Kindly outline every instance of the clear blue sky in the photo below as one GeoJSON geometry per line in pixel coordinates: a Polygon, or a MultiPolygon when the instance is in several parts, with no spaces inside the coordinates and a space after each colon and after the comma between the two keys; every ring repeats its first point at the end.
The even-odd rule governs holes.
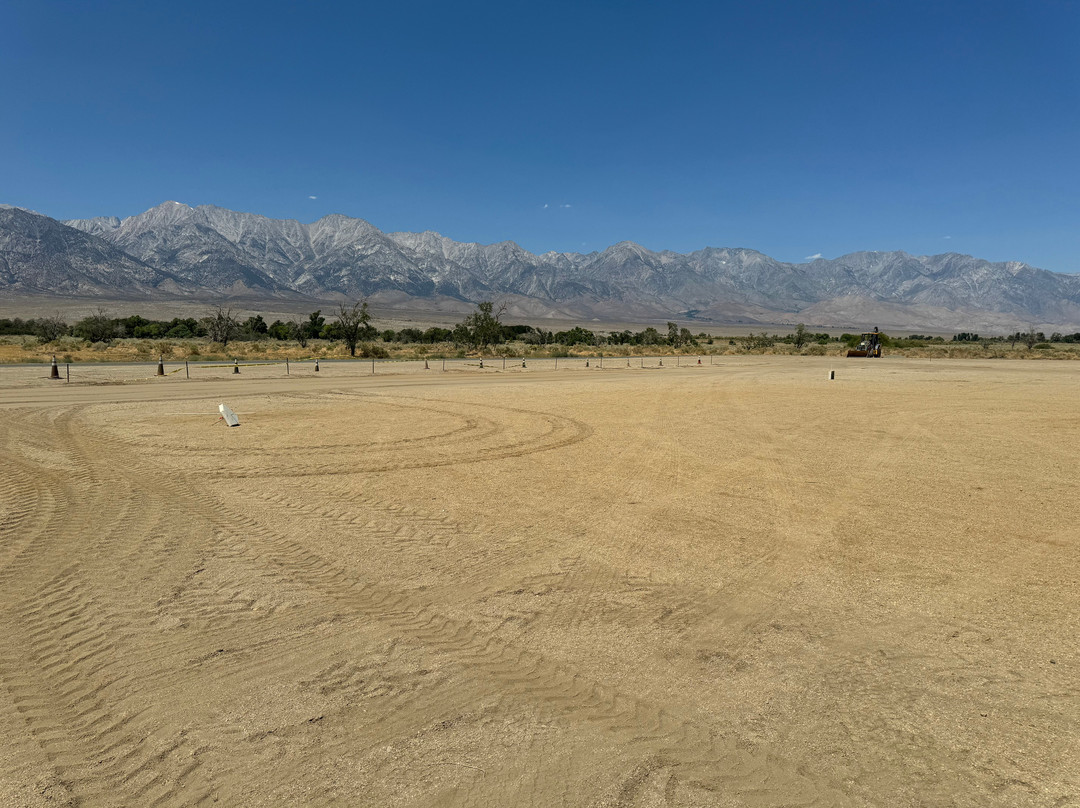
{"type": "Polygon", "coordinates": [[[365,218],[383,230],[435,230],[458,240],[489,242],[512,239],[532,251],[601,249],[622,239],[685,252],[709,245],[752,247],[785,261],[874,249],[928,254],[957,251],[995,260],[1021,260],[1055,271],[1080,273],[1080,4],[1074,0],[1019,2],[723,2],[705,3],[561,2],[526,3],[70,2],[7,0],[0,15],[0,200],[61,218],[135,214],[167,199],[311,221],[332,211],[365,218]]]}

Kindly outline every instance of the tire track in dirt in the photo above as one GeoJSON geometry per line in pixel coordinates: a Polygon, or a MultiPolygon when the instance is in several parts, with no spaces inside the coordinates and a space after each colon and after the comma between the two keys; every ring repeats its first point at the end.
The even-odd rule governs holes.
{"type": "MultiPolygon", "coordinates": [[[[231,468],[226,474],[220,471],[218,463],[205,471],[207,478],[217,480],[274,477],[303,478],[452,466],[506,458],[510,459],[571,445],[587,438],[592,429],[584,422],[564,416],[524,409],[430,399],[418,400],[370,393],[356,394],[337,393],[334,400],[360,404],[372,404],[446,416],[463,421],[463,425],[435,437],[423,435],[370,441],[356,440],[354,436],[333,444],[301,444],[276,447],[243,447],[244,457],[275,459],[258,467],[231,468]],[[402,449],[419,449],[422,456],[401,458],[402,449]],[[528,437],[505,439],[511,428],[525,433],[528,437]],[[493,412],[492,418],[481,415],[484,410],[493,412]],[[448,453],[449,457],[429,457],[448,453]]],[[[196,456],[209,464],[236,456],[237,447],[224,448],[209,446],[186,447],[165,443],[159,447],[162,455],[196,456]]],[[[133,446],[139,445],[113,430],[108,430],[113,440],[133,446]]]]}
{"type": "Polygon", "coordinates": [[[9,590],[23,583],[43,553],[56,552],[57,545],[74,531],[87,523],[88,512],[79,509],[75,504],[85,492],[86,477],[68,461],[61,446],[48,453],[54,461],[51,468],[43,468],[20,453],[25,446],[33,445],[39,457],[53,430],[62,430],[72,415],[69,409],[50,413],[48,419],[39,414],[36,418],[48,421],[49,429],[39,431],[36,420],[18,411],[6,412],[9,434],[18,436],[18,440],[6,440],[7,448],[3,457],[9,488],[14,494],[21,517],[8,533],[2,534],[4,563],[0,565],[0,585],[9,590]],[[56,462],[57,457],[63,458],[64,462],[56,462]]]}
{"type": "MultiPolygon", "coordinates": [[[[264,456],[276,458],[294,456],[298,453],[307,461],[312,454],[323,455],[330,453],[345,456],[361,451],[398,449],[418,444],[437,445],[452,439],[457,442],[482,440],[498,434],[503,428],[497,421],[470,413],[463,413],[452,409],[422,406],[411,400],[402,404],[394,397],[369,393],[358,394],[330,393],[321,396],[307,395],[284,396],[276,400],[278,404],[282,399],[293,400],[300,404],[316,402],[319,410],[334,409],[326,404],[327,399],[337,402],[365,403],[406,408],[417,412],[448,416],[461,423],[456,427],[408,437],[326,443],[277,441],[273,447],[244,446],[245,455],[257,457],[264,456]]],[[[161,456],[197,456],[203,458],[219,458],[232,456],[236,449],[208,446],[188,446],[173,444],[160,445],[161,456]]],[[[113,437],[131,447],[140,447],[140,441],[126,437],[117,431],[113,437]]]]}
{"type": "Polygon", "coordinates": [[[9,589],[22,595],[8,600],[5,661],[0,675],[30,732],[49,758],[59,780],[75,800],[110,804],[123,795],[125,804],[199,804],[209,793],[191,777],[197,768],[199,748],[182,729],[150,720],[145,714],[153,706],[137,694],[134,662],[142,651],[122,610],[132,580],[114,581],[118,574],[137,570],[139,560],[155,556],[144,539],[155,534],[159,523],[153,501],[149,510],[139,507],[122,477],[104,471],[83,448],[84,437],[72,428],[72,410],[42,426],[26,418],[20,426],[67,456],[73,471],[63,477],[63,486],[42,536],[48,537],[21,555],[17,569],[9,569],[9,589]],[[106,576],[86,576],[87,566],[104,568],[106,576]],[[118,583],[99,592],[101,579],[118,583]]]}
{"type": "Polygon", "coordinates": [[[18,621],[26,644],[21,648],[7,647],[0,675],[20,714],[47,755],[62,782],[78,801],[109,803],[122,793],[128,804],[200,804],[210,796],[191,777],[198,765],[196,743],[182,732],[168,732],[145,717],[146,707],[130,695],[134,682],[116,649],[129,635],[124,623],[100,604],[81,582],[77,565],[68,568],[42,588],[37,597],[20,610],[18,621]]]}
{"type": "Polygon", "coordinates": [[[32,552],[32,548],[40,539],[57,505],[48,485],[41,479],[32,465],[24,463],[9,453],[4,453],[0,458],[0,587],[11,574],[7,570],[26,552],[32,552]]]}
{"type": "MultiPolygon", "coordinates": [[[[738,660],[767,627],[778,628],[777,615],[789,609],[789,604],[799,596],[799,571],[806,555],[812,555],[820,537],[816,538],[804,528],[808,506],[801,481],[795,471],[798,454],[788,438],[799,433],[779,430],[770,422],[770,408],[747,399],[734,397],[727,402],[728,418],[740,424],[740,439],[745,446],[753,447],[753,467],[758,473],[752,488],[761,502],[762,525],[757,526],[757,532],[768,536],[768,543],[741,564],[739,574],[727,578],[721,591],[713,601],[706,615],[714,631],[718,628],[735,643],[723,649],[726,659],[738,660]]],[[[832,417],[824,412],[800,419],[798,429],[810,432],[832,417]]],[[[732,458],[729,463],[743,463],[747,458],[732,458]]]]}
{"type": "MultiPolygon", "coordinates": [[[[703,729],[670,716],[663,711],[589,680],[568,669],[551,664],[537,654],[507,644],[489,635],[478,634],[471,624],[450,619],[404,593],[386,590],[377,584],[351,578],[344,570],[249,518],[234,513],[232,520],[223,520],[222,531],[243,527],[245,536],[256,536],[261,556],[289,576],[362,613],[379,620],[497,682],[502,693],[542,702],[565,721],[585,720],[596,724],[606,735],[617,737],[624,748],[642,747],[642,754],[659,747],[679,765],[682,777],[688,782],[739,794],[747,789],[780,800],[796,800],[808,805],[833,805],[848,804],[841,794],[791,772],[779,760],[765,753],[739,750],[734,743],[715,742],[703,729]],[[769,768],[775,768],[780,776],[769,775],[769,768]]],[[[207,503],[207,508],[221,508],[220,503],[207,503]]]]}
{"type": "MultiPolygon", "coordinates": [[[[765,752],[741,750],[732,742],[715,739],[705,729],[550,662],[534,652],[514,646],[476,629],[471,622],[449,619],[417,597],[360,578],[258,520],[239,513],[190,479],[169,480],[170,496],[161,506],[212,526],[217,546],[263,570],[270,586],[299,585],[315,597],[302,606],[302,618],[319,620],[339,614],[375,619],[423,645],[429,652],[472,671],[467,683],[455,687],[459,705],[471,703],[479,696],[541,704],[555,719],[570,726],[584,722],[610,742],[641,758],[662,754],[685,782],[765,801],[828,805],[845,804],[842,796],[818,782],[795,773],[785,763],[765,752]]],[[[48,715],[29,716],[41,736],[48,737],[66,782],[92,802],[99,798],[79,769],[87,758],[102,754],[111,787],[138,800],[149,796],[158,804],[190,804],[213,794],[213,783],[202,782],[198,757],[203,747],[164,722],[151,728],[164,745],[152,749],[127,727],[139,721],[138,698],[125,692],[125,682],[115,669],[116,647],[125,641],[125,622],[137,616],[117,616],[97,602],[84,584],[76,566],[54,580],[18,615],[30,634],[31,662],[45,669],[43,686],[5,670],[28,714],[55,700],[72,714],[73,737],[56,736],[48,715]],[[154,750],[168,774],[152,776],[146,760],[154,750]],[[122,711],[128,724],[114,725],[109,717],[122,711]],[[63,691],[63,684],[78,680],[77,690],[63,691]],[[50,667],[72,658],[74,668],[50,667]],[[178,768],[185,757],[194,763],[178,768]],[[89,708],[75,706],[89,699],[89,708]]],[[[237,687],[284,674],[255,656],[220,672],[237,687]]],[[[160,484],[138,456],[129,454],[121,466],[128,479],[130,499],[160,484]]],[[[115,523],[143,531],[152,529],[153,519],[134,526],[132,511],[121,511],[115,523]]],[[[221,589],[195,598],[211,609],[220,602],[221,589]]],[[[88,436],[87,450],[104,442],[101,436],[88,436]]],[[[349,737],[339,736],[326,742],[345,748],[349,737]]],[[[89,468],[88,476],[100,482],[102,475],[89,468]]],[[[485,804],[479,795],[462,804],[485,804]]],[[[476,795],[487,790],[478,783],[476,795]]]]}
{"type": "MultiPolygon", "coordinates": [[[[459,453],[450,457],[432,459],[418,458],[393,461],[385,460],[365,463],[350,452],[345,453],[348,463],[341,459],[328,461],[324,459],[296,468],[281,468],[241,471],[219,476],[229,479],[242,479],[248,477],[323,477],[340,475],[369,474],[415,469],[453,466],[516,458],[531,454],[559,449],[585,440],[591,433],[591,428],[583,422],[563,416],[512,408],[500,408],[508,412],[528,417],[531,422],[543,424],[543,431],[527,439],[498,442],[491,446],[476,445],[474,441],[454,441],[450,446],[460,445],[459,453]]],[[[497,424],[484,438],[502,437],[508,430],[507,425],[497,424]]],[[[424,452],[438,451],[446,448],[424,446],[424,452]]],[[[495,409],[489,405],[470,405],[465,406],[495,409]]]]}

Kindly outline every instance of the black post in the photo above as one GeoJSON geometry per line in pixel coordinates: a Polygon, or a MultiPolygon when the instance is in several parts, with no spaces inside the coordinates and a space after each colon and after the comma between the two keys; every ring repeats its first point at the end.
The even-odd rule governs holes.
{"type": "Polygon", "coordinates": [[[66,363],[66,383],[70,383],[70,363],[66,363]]]}
{"type": "Polygon", "coordinates": [[[190,379],[189,366],[188,361],[189,360],[185,359],[185,375],[187,379],[190,379]]]}
{"type": "Polygon", "coordinates": [[[289,362],[288,358],[286,356],[286,368],[287,376],[290,375],[290,371],[289,362]]]}
{"type": "Polygon", "coordinates": [[[375,359],[373,355],[372,360],[372,375],[376,374],[375,373],[375,359]]]}

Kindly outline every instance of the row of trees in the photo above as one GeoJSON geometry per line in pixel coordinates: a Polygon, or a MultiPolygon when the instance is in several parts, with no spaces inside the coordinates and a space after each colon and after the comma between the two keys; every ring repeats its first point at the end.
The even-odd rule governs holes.
{"type": "Polygon", "coordinates": [[[377,331],[371,324],[371,317],[366,299],[349,304],[340,304],[335,321],[327,323],[320,310],[311,313],[306,321],[298,320],[288,322],[276,321],[268,326],[260,315],[253,316],[241,323],[230,309],[218,307],[212,315],[204,320],[208,337],[226,347],[229,341],[246,335],[254,339],[273,338],[281,340],[295,340],[305,347],[308,340],[318,338],[341,341],[348,347],[351,356],[355,356],[357,345],[363,340],[369,340],[377,337],[377,331]]]}
{"type": "Polygon", "coordinates": [[[1008,341],[1012,347],[1019,343],[1023,343],[1029,350],[1038,344],[1053,343],[1080,343],[1080,332],[1069,334],[1054,331],[1048,338],[1043,331],[1038,331],[1032,326],[1026,331],[1018,331],[1006,336],[980,337],[979,333],[963,332],[953,335],[952,341],[961,342],[1000,343],[1008,341]]]}
{"type": "MultiPolygon", "coordinates": [[[[488,301],[478,303],[475,310],[453,329],[436,327],[378,331],[372,324],[366,299],[341,305],[329,323],[320,310],[303,317],[267,324],[260,314],[242,319],[229,308],[218,306],[207,317],[152,320],[137,315],[113,319],[103,308],[69,326],[59,315],[28,319],[0,319],[0,335],[34,335],[46,342],[68,336],[99,343],[118,338],[179,339],[206,337],[225,346],[231,341],[272,339],[298,342],[305,347],[310,339],[320,339],[344,342],[354,357],[359,343],[373,341],[432,344],[450,342],[480,350],[514,340],[536,345],[620,345],[692,347],[713,339],[704,333],[695,335],[675,322],[667,322],[664,332],[651,326],[637,332],[626,330],[601,334],[579,326],[557,332],[525,325],[508,325],[501,322],[507,307],[488,301]]],[[[811,343],[825,344],[834,340],[856,346],[862,335],[846,333],[838,337],[808,331],[804,324],[798,324],[795,331],[786,335],[750,334],[741,341],[750,348],[767,348],[779,342],[793,344],[797,349],[811,343]]],[[[975,332],[962,332],[951,337],[954,342],[1020,342],[1029,347],[1048,342],[1080,343],[1080,333],[1066,334],[1055,332],[1048,338],[1034,327],[1005,336],[982,338],[975,332]]],[[[905,342],[944,342],[944,338],[913,334],[905,342]]],[[[882,334],[882,342],[887,348],[898,342],[882,334]]]]}
{"type": "Polygon", "coordinates": [[[201,318],[175,318],[171,320],[150,320],[137,315],[124,318],[114,318],[101,308],[70,326],[59,316],[25,319],[0,319],[0,335],[32,335],[48,342],[68,336],[95,342],[105,342],[121,338],[156,339],[183,339],[206,337],[225,346],[236,339],[256,340],[270,338],[299,341],[305,347],[308,340],[318,338],[345,342],[353,356],[361,340],[375,339],[377,332],[371,325],[371,318],[366,300],[349,305],[341,304],[335,320],[328,324],[320,311],[312,312],[307,320],[279,321],[267,325],[260,314],[241,320],[230,308],[218,307],[208,316],[201,318]]]}

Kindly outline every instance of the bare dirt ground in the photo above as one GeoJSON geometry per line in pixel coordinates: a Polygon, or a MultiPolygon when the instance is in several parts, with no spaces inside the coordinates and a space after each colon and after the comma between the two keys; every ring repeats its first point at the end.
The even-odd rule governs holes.
{"type": "Polygon", "coordinates": [[[704,367],[378,377],[319,375],[97,385],[14,383],[0,392],[0,805],[731,806],[1080,806],[1080,364],[882,361],[752,357],[704,367]],[[216,424],[219,400],[241,414],[239,429],[216,424]]]}

